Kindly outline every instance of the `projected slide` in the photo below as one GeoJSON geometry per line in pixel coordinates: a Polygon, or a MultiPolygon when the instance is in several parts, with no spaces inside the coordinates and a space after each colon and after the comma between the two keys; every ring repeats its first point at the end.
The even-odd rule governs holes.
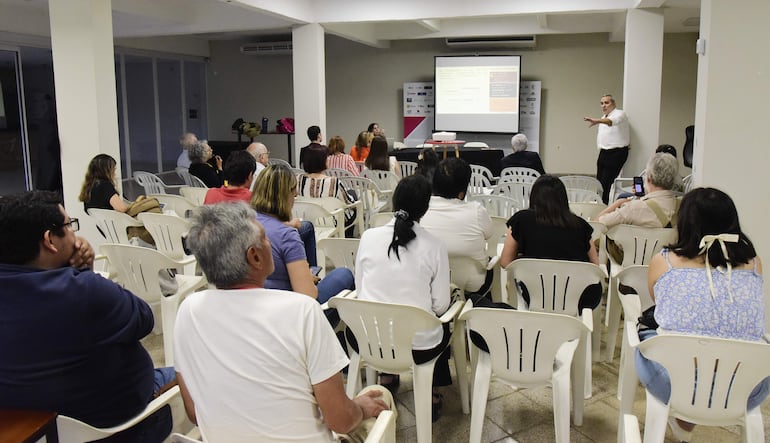
{"type": "Polygon", "coordinates": [[[453,131],[506,133],[519,132],[519,108],[520,56],[463,56],[461,57],[435,57],[435,129],[453,131]]]}

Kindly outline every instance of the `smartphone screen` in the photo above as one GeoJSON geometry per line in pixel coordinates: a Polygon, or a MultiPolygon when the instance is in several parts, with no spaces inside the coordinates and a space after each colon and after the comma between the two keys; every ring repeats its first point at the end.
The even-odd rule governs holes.
{"type": "Polygon", "coordinates": [[[644,193],[643,182],[642,177],[638,176],[633,178],[633,182],[634,192],[635,195],[640,197],[644,195],[644,193]]]}
{"type": "Polygon", "coordinates": [[[322,269],[322,267],[318,266],[310,266],[311,273],[315,276],[318,276],[322,269]]]}

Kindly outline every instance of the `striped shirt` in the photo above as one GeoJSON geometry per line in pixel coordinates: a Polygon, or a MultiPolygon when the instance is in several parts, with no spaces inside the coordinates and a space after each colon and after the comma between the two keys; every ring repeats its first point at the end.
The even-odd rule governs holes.
{"type": "Polygon", "coordinates": [[[334,154],[334,155],[328,155],[326,164],[327,168],[332,168],[343,169],[348,171],[354,176],[359,176],[359,170],[351,156],[347,154],[334,154]]]}

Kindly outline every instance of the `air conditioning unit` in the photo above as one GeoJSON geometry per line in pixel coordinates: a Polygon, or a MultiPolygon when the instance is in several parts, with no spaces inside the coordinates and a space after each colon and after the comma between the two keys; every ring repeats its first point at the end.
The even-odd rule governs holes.
{"type": "Polygon", "coordinates": [[[446,45],[450,47],[459,48],[534,48],[536,45],[536,35],[526,35],[522,36],[507,36],[485,37],[446,38],[446,45]]]}
{"type": "Polygon", "coordinates": [[[260,42],[245,44],[240,47],[240,53],[248,55],[255,55],[259,56],[264,55],[288,55],[292,53],[292,41],[279,41],[277,42],[260,42]]]}

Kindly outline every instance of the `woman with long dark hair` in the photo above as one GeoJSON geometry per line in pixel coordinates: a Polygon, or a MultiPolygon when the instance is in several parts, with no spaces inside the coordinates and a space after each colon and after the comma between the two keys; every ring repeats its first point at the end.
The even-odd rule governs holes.
{"type": "MultiPolygon", "coordinates": [[[[365,231],[361,238],[356,258],[356,285],[360,299],[416,306],[430,313],[441,315],[449,308],[450,302],[448,254],[445,244],[420,226],[419,221],[427,211],[431,194],[431,185],[422,175],[412,175],[401,180],[393,193],[394,218],[386,225],[365,231]],[[393,279],[397,274],[399,283],[394,286],[393,279]]],[[[414,358],[417,363],[428,361],[440,354],[434,372],[434,421],[438,416],[441,406],[441,397],[435,387],[451,385],[448,361],[449,355],[448,344],[450,335],[447,327],[418,333],[413,342],[414,358]]],[[[397,388],[398,379],[396,375],[382,374],[380,383],[393,390],[397,388]]]]}
{"type": "MultiPolygon", "coordinates": [[[[500,262],[501,266],[505,267],[517,258],[529,258],[580,261],[598,264],[598,252],[591,241],[592,227],[584,220],[570,211],[565,186],[559,178],[547,174],[539,177],[532,186],[529,209],[518,211],[507,222],[508,227],[500,262]]],[[[593,309],[598,306],[601,300],[601,285],[594,285],[587,287],[580,299],[579,309],[586,307],[593,309]]],[[[528,293],[524,287],[521,293],[525,301],[529,301],[528,293]]]]}
{"type": "MultiPolygon", "coordinates": [[[[660,328],[669,332],[710,336],[751,341],[763,341],[765,330],[765,315],[762,266],[751,241],[741,229],[735,205],[728,195],[714,188],[697,188],[685,194],[679,210],[677,226],[678,240],[650,260],[648,279],[651,295],[655,303],[654,318],[660,328]]],[[[666,371],[656,362],[648,360],[637,351],[636,364],[639,379],[654,396],[666,403],[670,396],[670,380],[666,371]]],[[[749,397],[747,409],[751,410],[761,404],[770,391],[770,378],[766,378],[757,386],[749,397]]],[[[668,421],[677,441],[689,441],[693,424],[676,419],[668,421]]],[[[640,331],[641,341],[658,334],[656,328],[640,331]]]]}
{"type": "Polygon", "coordinates": [[[368,155],[364,163],[366,168],[372,170],[392,171],[397,177],[401,177],[400,167],[395,157],[396,156],[388,156],[388,146],[386,138],[382,136],[375,136],[371,142],[371,147],[368,155]]]}
{"type": "Polygon", "coordinates": [[[98,154],[89,163],[83,184],[79,196],[79,200],[84,203],[84,208],[86,211],[91,208],[108,209],[124,212],[128,211],[128,205],[125,203],[116,189],[116,171],[117,163],[114,158],[106,154],[98,154]]]}

